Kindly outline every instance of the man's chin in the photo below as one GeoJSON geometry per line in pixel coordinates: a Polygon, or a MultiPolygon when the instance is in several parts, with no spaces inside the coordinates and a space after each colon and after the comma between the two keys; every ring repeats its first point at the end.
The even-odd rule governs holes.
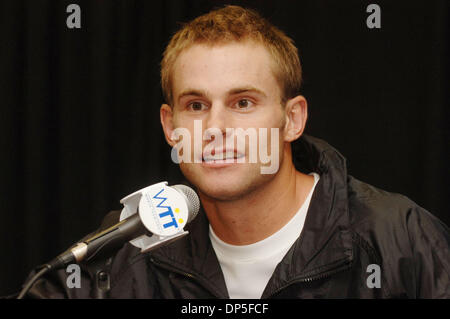
{"type": "Polygon", "coordinates": [[[247,189],[241,189],[237,187],[211,187],[205,186],[207,187],[201,187],[204,185],[199,185],[198,188],[199,194],[201,198],[206,198],[210,200],[219,201],[224,201],[228,202],[238,200],[243,197],[244,197],[247,192],[247,189]]]}
{"type": "Polygon", "coordinates": [[[189,177],[185,175],[190,182],[196,187],[202,197],[207,197],[211,199],[222,201],[230,201],[238,198],[245,194],[248,187],[244,181],[243,183],[243,179],[248,181],[248,179],[243,177],[237,178],[231,174],[227,176],[214,175],[205,174],[207,175],[199,174],[198,175],[189,177]]]}
{"type": "Polygon", "coordinates": [[[202,171],[190,170],[181,170],[189,182],[196,187],[201,197],[219,201],[233,201],[241,199],[250,193],[261,184],[272,177],[259,174],[255,175],[248,171],[228,171],[225,175],[218,172],[210,173],[212,172],[206,173],[202,171]]]}

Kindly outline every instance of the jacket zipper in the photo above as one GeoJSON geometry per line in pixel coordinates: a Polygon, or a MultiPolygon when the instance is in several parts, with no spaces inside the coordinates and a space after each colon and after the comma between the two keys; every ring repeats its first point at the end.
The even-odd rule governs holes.
{"type": "Polygon", "coordinates": [[[335,267],[335,268],[314,276],[304,277],[298,277],[293,279],[264,298],[267,299],[277,294],[284,289],[293,284],[298,283],[308,283],[313,281],[320,280],[324,279],[340,272],[342,272],[351,268],[352,263],[351,261],[347,261],[341,265],[335,267]]]}
{"type": "MultiPolygon", "coordinates": [[[[295,278],[273,292],[267,297],[264,299],[267,299],[274,295],[278,293],[282,290],[293,284],[298,283],[302,283],[311,282],[316,280],[320,280],[331,276],[335,274],[346,270],[351,268],[351,261],[346,261],[345,263],[330,270],[314,276],[295,278]]],[[[160,267],[192,279],[196,281],[218,298],[223,298],[213,289],[203,280],[193,274],[184,271],[157,260],[150,256],[150,261],[154,264],[160,267]]]]}
{"type": "Polygon", "coordinates": [[[152,257],[150,257],[150,261],[157,266],[162,268],[173,272],[191,279],[198,282],[200,285],[207,289],[210,293],[218,298],[224,298],[224,296],[220,296],[215,289],[212,289],[208,283],[197,276],[191,273],[189,273],[162,262],[152,257]]]}

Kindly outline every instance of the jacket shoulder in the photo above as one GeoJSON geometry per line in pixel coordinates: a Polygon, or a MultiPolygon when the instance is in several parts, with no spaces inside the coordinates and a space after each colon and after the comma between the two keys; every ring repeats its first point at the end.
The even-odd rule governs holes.
{"type": "Polygon", "coordinates": [[[357,237],[377,253],[384,269],[386,279],[390,284],[393,295],[411,297],[436,298],[450,298],[450,292],[448,287],[450,268],[450,256],[449,252],[450,242],[449,229],[443,222],[405,196],[384,191],[349,176],[348,181],[348,193],[349,217],[352,230],[357,237]]]}
{"type": "Polygon", "coordinates": [[[445,238],[443,242],[448,246],[448,235],[449,229],[443,222],[426,210],[404,195],[385,191],[349,176],[348,181],[348,194],[349,216],[352,227],[355,231],[364,232],[364,230],[373,232],[381,236],[385,236],[389,234],[400,234],[404,236],[403,240],[412,240],[414,236],[421,232],[428,232],[428,236],[434,239],[436,243],[445,238]],[[447,236],[442,237],[443,233],[447,236]]]}
{"type": "Polygon", "coordinates": [[[352,224],[368,221],[379,222],[398,222],[407,217],[405,216],[410,210],[418,208],[417,204],[405,196],[397,193],[388,192],[358,180],[350,176],[348,177],[348,197],[350,216],[352,224]]]}

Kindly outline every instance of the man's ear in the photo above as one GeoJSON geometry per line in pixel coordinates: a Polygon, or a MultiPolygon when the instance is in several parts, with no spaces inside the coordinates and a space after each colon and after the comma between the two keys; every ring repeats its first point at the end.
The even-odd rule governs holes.
{"type": "Polygon", "coordinates": [[[284,142],[292,142],[299,138],[303,133],[306,124],[307,118],[307,101],[303,96],[299,95],[287,101],[285,108],[285,112],[286,120],[284,130],[284,142]]]}
{"type": "Polygon", "coordinates": [[[174,131],[173,118],[173,109],[167,104],[162,104],[161,108],[160,109],[160,118],[165,137],[169,145],[173,147],[176,143],[176,142],[171,139],[173,131],[174,131]]]}

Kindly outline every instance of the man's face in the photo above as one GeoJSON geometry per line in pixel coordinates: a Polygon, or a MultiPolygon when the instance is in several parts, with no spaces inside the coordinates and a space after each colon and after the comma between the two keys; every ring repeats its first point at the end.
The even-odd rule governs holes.
{"type": "MultiPolygon", "coordinates": [[[[277,159],[281,165],[283,157],[283,127],[285,123],[285,113],[281,101],[281,91],[272,71],[272,58],[262,45],[247,41],[240,43],[234,43],[212,46],[197,44],[183,51],[177,59],[172,72],[172,88],[173,104],[171,110],[166,106],[170,116],[163,120],[166,136],[170,136],[175,128],[186,128],[192,137],[190,163],[179,163],[184,176],[205,195],[217,200],[227,200],[238,199],[274,178],[276,174],[261,174],[261,166],[270,165],[261,163],[259,152],[259,133],[257,145],[250,145],[250,139],[246,138],[245,149],[230,148],[226,146],[225,134],[227,128],[255,129],[258,133],[262,127],[267,129],[266,151],[270,156],[272,143],[276,143],[277,159]],[[206,129],[219,128],[223,134],[223,146],[213,148],[212,155],[218,155],[222,151],[229,156],[234,156],[234,161],[227,156],[229,164],[222,161],[208,161],[204,154],[195,164],[194,142],[194,120],[201,124],[203,134],[206,129]],[[257,162],[250,163],[249,148],[257,146],[257,162]],[[279,136],[272,136],[270,128],[279,128],[279,136]],[[244,156],[238,164],[237,157],[244,156]]],[[[202,150],[206,149],[211,140],[201,140],[202,150]]],[[[176,141],[171,141],[172,147],[176,141]]]]}

